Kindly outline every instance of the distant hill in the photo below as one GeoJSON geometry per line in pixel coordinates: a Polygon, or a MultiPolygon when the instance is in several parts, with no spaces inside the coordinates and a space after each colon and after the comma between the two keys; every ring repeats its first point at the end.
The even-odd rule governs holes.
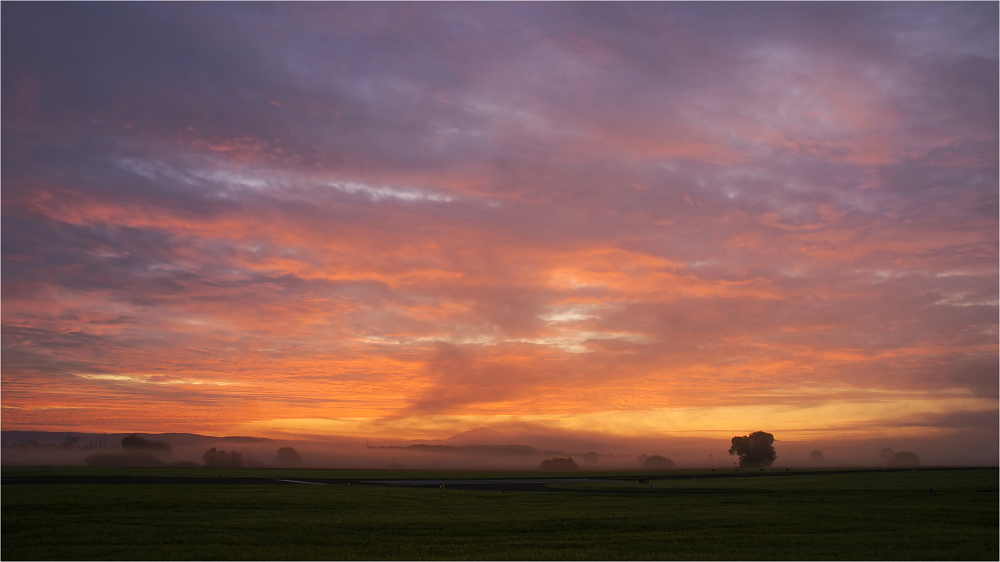
{"type": "Polygon", "coordinates": [[[506,435],[497,431],[484,427],[480,427],[452,436],[445,440],[450,445],[505,445],[510,443],[510,438],[506,435]]]}
{"type": "Polygon", "coordinates": [[[487,455],[494,456],[528,455],[538,453],[538,451],[533,447],[526,445],[459,445],[455,446],[449,445],[439,445],[415,444],[407,447],[405,449],[420,451],[441,453],[487,455]]]}
{"type": "Polygon", "coordinates": [[[231,442],[240,443],[264,443],[269,441],[273,441],[273,439],[268,438],[245,436],[227,436],[220,439],[231,442]]]}
{"type": "Polygon", "coordinates": [[[515,444],[510,443],[510,437],[500,432],[484,427],[479,427],[453,436],[443,440],[423,440],[405,447],[406,450],[450,454],[459,454],[485,456],[512,456],[538,454],[538,450],[529,445],[515,444]]]}

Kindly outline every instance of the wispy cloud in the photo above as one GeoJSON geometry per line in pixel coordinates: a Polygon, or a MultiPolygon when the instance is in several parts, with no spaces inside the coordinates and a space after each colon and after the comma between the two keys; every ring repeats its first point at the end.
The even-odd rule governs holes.
{"type": "Polygon", "coordinates": [[[86,380],[103,381],[118,383],[141,384],[170,386],[175,385],[205,385],[224,386],[239,385],[242,383],[214,380],[210,380],[191,378],[178,379],[168,378],[162,376],[138,374],[76,374],[75,376],[86,380]]]}
{"type": "Polygon", "coordinates": [[[409,202],[421,201],[448,202],[455,200],[453,196],[420,188],[383,186],[374,186],[359,182],[325,179],[321,177],[305,176],[300,173],[264,168],[257,166],[247,169],[240,169],[225,161],[202,159],[200,167],[188,167],[171,165],[161,161],[132,158],[122,158],[117,162],[120,168],[150,180],[160,182],[172,182],[187,186],[201,186],[219,188],[225,196],[230,196],[232,192],[242,190],[267,193],[270,197],[281,198],[285,192],[326,187],[347,194],[364,196],[373,201],[392,199],[409,202]]]}

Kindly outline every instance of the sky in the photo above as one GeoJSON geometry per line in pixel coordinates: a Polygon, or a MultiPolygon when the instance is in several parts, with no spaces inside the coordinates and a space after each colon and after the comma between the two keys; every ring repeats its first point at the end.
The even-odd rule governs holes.
{"type": "Polygon", "coordinates": [[[998,4],[994,3],[3,3],[2,9],[2,418],[4,430],[192,432],[213,435],[311,435],[430,439],[481,427],[617,436],[730,436],[763,429],[784,440],[990,437],[983,450],[998,455],[998,4]]]}

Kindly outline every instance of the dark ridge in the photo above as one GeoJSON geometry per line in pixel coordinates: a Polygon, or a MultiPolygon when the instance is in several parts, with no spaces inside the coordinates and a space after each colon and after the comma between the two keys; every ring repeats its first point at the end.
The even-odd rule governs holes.
{"type": "Polygon", "coordinates": [[[414,444],[407,447],[407,449],[430,452],[441,453],[448,453],[490,455],[500,456],[501,455],[524,455],[537,454],[538,452],[534,447],[526,445],[473,445],[463,446],[441,445],[414,444]]]}

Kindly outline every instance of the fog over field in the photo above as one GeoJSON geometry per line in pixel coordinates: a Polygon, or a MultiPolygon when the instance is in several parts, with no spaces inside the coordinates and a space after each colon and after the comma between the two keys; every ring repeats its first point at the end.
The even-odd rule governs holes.
{"type": "MultiPolygon", "coordinates": [[[[598,435],[558,433],[503,433],[485,428],[478,428],[440,440],[369,440],[358,438],[325,438],[276,439],[241,436],[216,437],[191,434],[138,434],[148,440],[168,442],[170,450],[151,453],[165,466],[204,465],[204,453],[211,448],[240,454],[243,468],[283,467],[292,468],[521,470],[535,472],[544,459],[572,457],[581,470],[643,470],[643,456],[659,455],[671,460],[675,469],[734,468],[738,459],[728,454],[730,440],[703,438],[610,438],[598,435]],[[283,462],[276,453],[282,447],[291,447],[301,456],[301,462],[283,462]]],[[[997,466],[996,454],[968,455],[968,451],[978,449],[974,438],[989,439],[988,430],[977,437],[924,439],[903,438],[856,441],[830,440],[792,441],[777,439],[774,446],[778,457],[771,468],[817,468],[893,466],[892,453],[912,452],[918,456],[920,466],[997,466]]],[[[7,431],[3,433],[2,465],[7,466],[51,465],[56,466],[93,464],[92,455],[124,455],[120,442],[129,434],[7,431]]]]}

